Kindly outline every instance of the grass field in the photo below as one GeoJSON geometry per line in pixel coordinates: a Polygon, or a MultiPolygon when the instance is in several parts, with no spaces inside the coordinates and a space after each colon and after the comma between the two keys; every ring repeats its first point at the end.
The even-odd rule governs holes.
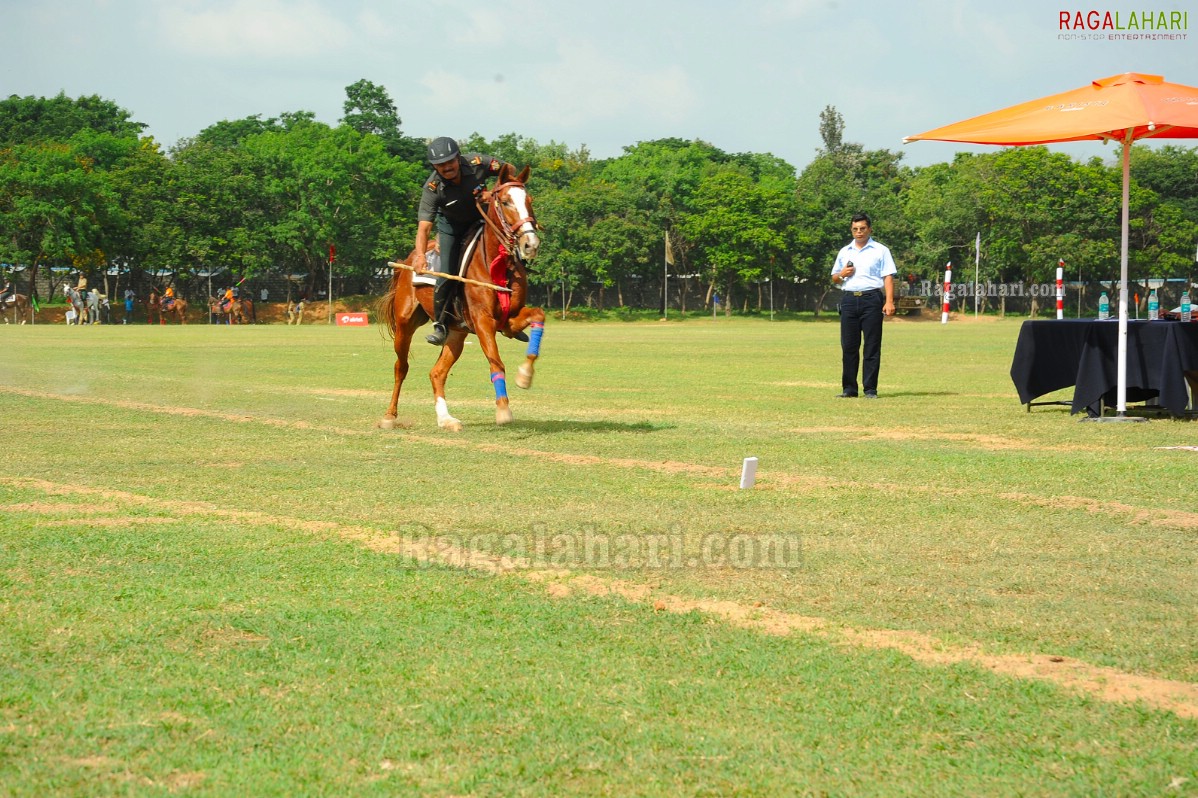
{"type": "MultiPolygon", "coordinates": [[[[1008,376],[1019,320],[887,324],[879,401],[841,400],[835,321],[548,322],[533,390],[511,392],[515,423],[497,428],[487,365],[473,344],[449,380],[449,409],[467,425],[460,434],[437,431],[426,374],[436,351],[418,342],[395,431],[376,429],[389,398],[392,352],[374,327],[0,327],[0,421],[5,432],[0,482],[0,795],[119,795],[1198,795],[1198,453],[1157,448],[1198,442],[1194,423],[1080,424],[1062,407],[1024,412],[1008,376]],[[759,457],[757,487],[737,490],[743,458],[759,457]]],[[[501,343],[512,375],[523,345],[501,343]]]]}

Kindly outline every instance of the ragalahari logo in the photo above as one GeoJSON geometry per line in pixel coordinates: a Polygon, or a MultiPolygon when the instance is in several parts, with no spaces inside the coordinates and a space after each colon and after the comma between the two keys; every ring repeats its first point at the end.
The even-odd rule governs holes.
{"type": "Polygon", "coordinates": [[[1058,40],[1135,41],[1183,41],[1188,39],[1189,11],[1137,10],[1062,10],[1058,12],[1058,40]]]}

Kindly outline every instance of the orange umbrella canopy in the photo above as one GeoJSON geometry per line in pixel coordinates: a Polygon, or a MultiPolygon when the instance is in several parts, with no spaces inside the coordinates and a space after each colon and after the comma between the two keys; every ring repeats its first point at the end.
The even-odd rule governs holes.
{"type": "Polygon", "coordinates": [[[928,140],[999,145],[1032,145],[1074,141],[1112,139],[1118,141],[1134,140],[1149,137],[1172,138],[1198,138],[1198,88],[1166,82],[1162,76],[1128,73],[1094,81],[1088,86],[1017,105],[908,137],[904,141],[928,140]]]}

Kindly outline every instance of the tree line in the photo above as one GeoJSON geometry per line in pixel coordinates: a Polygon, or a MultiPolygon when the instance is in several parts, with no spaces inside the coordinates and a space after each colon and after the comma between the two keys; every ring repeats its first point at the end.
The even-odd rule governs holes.
{"type": "MultiPolygon", "coordinates": [[[[728,153],[707,142],[672,138],[629,144],[617,158],[594,159],[585,148],[539,142],[512,132],[490,141],[475,133],[458,139],[464,151],[478,151],[533,168],[529,186],[546,235],[531,280],[553,303],[682,308],[723,295],[726,309],[759,310],[769,289],[779,308],[819,312],[830,286],[827,276],[834,253],[847,242],[849,216],[862,209],[874,218],[874,234],[893,250],[903,278],[937,280],[946,262],[970,263],[975,235],[982,233],[981,280],[997,283],[1050,282],[1059,258],[1094,281],[1118,278],[1119,262],[1120,169],[1095,158],[1083,163],[1041,147],[1007,148],[924,167],[906,167],[899,152],[846,142],[842,115],[829,105],[818,117],[822,145],[802,170],[768,153],[728,153]],[[672,249],[667,279],[665,234],[672,249]]],[[[88,274],[109,267],[188,274],[225,267],[236,277],[300,272],[315,286],[325,280],[334,249],[336,275],[367,285],[386,261],[405,256],[413,243],[421,186],[430,169],[424,161],[424,140],[406,135],[396,108],[383,88],[364,79],[346,88],[343,119],[331,127],[307,111],[220,121],[164,150],[126,110],[101,97],[10,97],[0,102],[0,262],[26,266],[31,283],[39,267],[68,266],[88,274]]],[[[1131,270],[1134,277],[1192,277],[1198,234],[1198,148],[1137,146],[1131,159],[1131,270]]]]}

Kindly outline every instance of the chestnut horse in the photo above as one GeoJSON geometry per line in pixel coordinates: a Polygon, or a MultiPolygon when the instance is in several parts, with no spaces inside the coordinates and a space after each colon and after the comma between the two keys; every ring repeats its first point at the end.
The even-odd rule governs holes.
{"type": "Polygon", "coordinates": [[[3,313],[5,324],[9,324],[8,315],[8,311],[13,310],[13,322],[23,324],[32,319],[32,315],[30,311],[30,304],[28,299],[24,294],[14,293],[7,299],[0,304],[0,312],[3,313]]]}
{"type": "Polygon", "coordinates": [[[160,325],[165,325],[167,315],[174,315],[179,324],[187,324],[186,311],[188,306],[186,300],[175,296],[173,305],[167,309],[162,309],[162,298],[157,291],[152,290],[146,302],[147,310],[147,322],[153,325],[156,316],[160,325]]]}
{"type": "MultiPolygon", "coordinates": [[[[530,388],[543,332],[545,314],[541,308],[524,307],[528,294],[528,262],[534,258],[540,245],[531,199],[524,185],[530,171],[527,166],[518,176],[506,163],[501,170],[487,210],[480,209],[483,225],[480,236],[465,236],[461,244],[465,269],[458,274],[476,282],[465,285],[453,304],[447,339],[430,373],[438,427],[458,432],[463,424],[449,413],[445,397],[445,379],[463,351],[467,335],[473,331],[488,362],[496,397],[496,423],[502,425],[513,421],[506,388],[505,368],[496,341],[496,332],[512,338],[526,328],[531,328],[525,362],[517,369],[516,386],[530,388]],[[511,293],[495,291],[492,285],[506,285],[511,293]]],[[[393,391],[389,407],[379,426],[387,430],[394,427],[401,388],[409,367],[409,350],[415,331],[432,317],[433,286],[413,284],[413,272],[395,267],[389,291],[378,303],[378,315],[393,338],[396,356],[393,391]]],[[[447,271],[459,271],[446,263],[441,267],[447,271]]],[[[412,254],[405,261],[410,265],[412,254]]]]}

